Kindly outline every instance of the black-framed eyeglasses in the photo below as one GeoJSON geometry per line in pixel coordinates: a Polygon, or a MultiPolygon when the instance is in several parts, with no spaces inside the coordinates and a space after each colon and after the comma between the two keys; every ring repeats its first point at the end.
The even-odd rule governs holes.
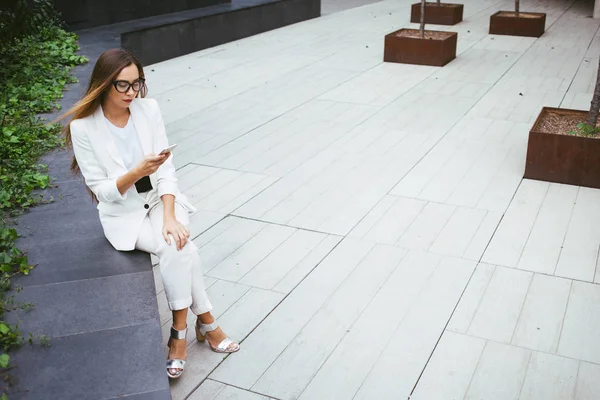
{"type": "Polygon", "coordinates": [[[131,87],[135,92],[138,92],[144,88],[145,84],[145,79],[140,78],[131,83],[125,80],[121,80],[113,81],[112,83],[116,90],[120,93],[127,93],[131,87]]]}

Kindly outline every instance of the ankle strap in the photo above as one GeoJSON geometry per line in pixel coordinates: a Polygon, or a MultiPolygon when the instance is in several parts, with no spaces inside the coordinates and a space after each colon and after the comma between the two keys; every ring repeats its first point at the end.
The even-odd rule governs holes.
{"type": "Polygon", "coordinates": [[[170,337],[177,340],[186,339],[187,330],[187,326],[185,329],[181,330],[177,330],[173,327],[171,327],[171,332],[170,337]]]}
{"type": "Polygon", "coordinates": [[[198,327],[201,333],[204,335],[209,332],[211,332],[219,328],[219,326],[216,320],[213,323],[209,324],[198,324],[198,327]]]}

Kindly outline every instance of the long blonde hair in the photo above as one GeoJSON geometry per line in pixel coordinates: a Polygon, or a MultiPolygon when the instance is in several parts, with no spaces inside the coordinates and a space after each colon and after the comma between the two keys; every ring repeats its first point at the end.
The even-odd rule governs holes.
{"type": "MultiPolygon", "coordinates": [[[[111,87],[113,82],[123,69],[133,64],[137,66],[140,78],[145,78],[143,68],[140,62],[133,54],[126,50],[120,49],[110,49],[101,54],[96,63],[93,70],[88,87],[82,99],[79,101],[70,109],[58,118],[55,122],[63,120],[72,115],[72,120],[84,118],[91,115],[100,107],[111,87]]],[[[70,121],[64,129],[66,144],[69,148],[72,147],[72,139],[70,125],[70,121]]],[[[71,170],[75,173],[81,173],[76,159],[74,156],[71,165],[71,170]]],[[[145,84],[137,96],[145,97],[147,93],[147,89],[145,84]]]]}

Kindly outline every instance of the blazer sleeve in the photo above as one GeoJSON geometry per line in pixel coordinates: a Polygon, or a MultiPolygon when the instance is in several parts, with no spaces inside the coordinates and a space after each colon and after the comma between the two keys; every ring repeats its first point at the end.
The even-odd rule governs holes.
{"type": "Polygon", "coordinates": [[[95,154],[81,121],[75,120],[70,123],[70,127],[74,154],[86,184],[90,190],[94,193],[99,201],[109,203],[125,200],[127,193],[122,196],[117,187],[117,179],[110,179],[100,165],[95,154]]]}
{"type": "MultiPolygon", "coordinates": [[[[176,174],[176,170],[172,162],[173,156],[171,155],[159,168],[156,173],[157,175],[157,190],[159,198],[166,194],[170,194],[175,196],[178,191],[178,186],[176,174]]],[[[161,151],[169,146],[164,123],[159,106],[156,100],[152,99],[153,106],[155,109],[154,113],[155,117],[154,123],[157,128],[157,135],[155,139],[155,146],[157,153],[161,151]]]]}

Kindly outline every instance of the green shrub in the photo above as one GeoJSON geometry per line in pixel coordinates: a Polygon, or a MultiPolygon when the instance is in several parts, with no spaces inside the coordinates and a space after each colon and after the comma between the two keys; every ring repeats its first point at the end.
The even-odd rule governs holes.
{"type": "Polygon", "coordinates": [[[54,9],[53,4],[51,0],[2,0],[0,3],[0,47],[8,47],[12,45],[13,40],[26,36],[38,34],[41,28],[53,25],[57,26],[60,25],[58,14],[54,9]]]}
{"type": "Polygon", "coordinates": [[[75,82],[69,72],[72,67],[85,61],[82,57],[75,55],[76,48],[75,37],[56,27],[45,28],[39,35],[18,39],[0,57],[0,80],[7,83],[0,88],[0,163],[0,210],[26,207],[32,204],[31,191],[37,187],[45,188],[48,183],[48,176],[39,172],[43,170],[35,161],[44,153],[58,144],[59,136],[59,126],[45,126],[36,114],[50,111],[57,106],[56,101],[61,96],[65,83],[75,82]]]}

